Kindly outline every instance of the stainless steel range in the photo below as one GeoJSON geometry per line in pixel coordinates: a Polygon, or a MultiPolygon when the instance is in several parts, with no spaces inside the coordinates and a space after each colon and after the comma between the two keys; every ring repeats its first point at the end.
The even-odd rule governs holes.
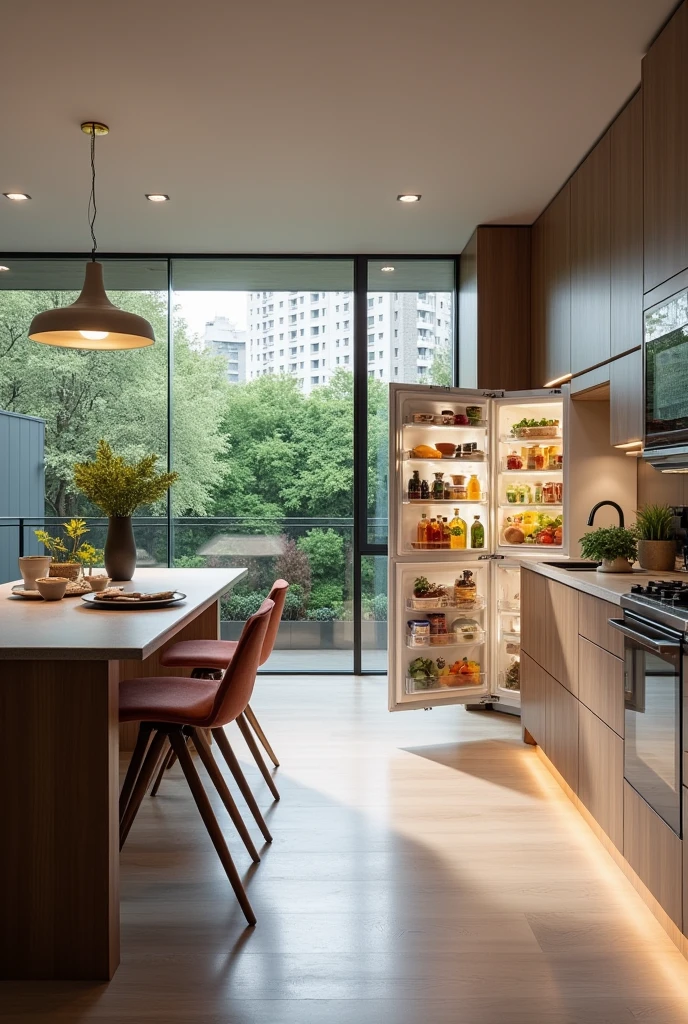
{"type": "Polygon", "coordinates": [[[624,634],[625,678],[625,719],[624,778],[680,837],[682,832],[681,795],[682,771],[682,695],[688,664],[688,581],[657,581],[632,585],[631,592],[620,599],[624,618],[609,620],[611,625],[624,634]]]}

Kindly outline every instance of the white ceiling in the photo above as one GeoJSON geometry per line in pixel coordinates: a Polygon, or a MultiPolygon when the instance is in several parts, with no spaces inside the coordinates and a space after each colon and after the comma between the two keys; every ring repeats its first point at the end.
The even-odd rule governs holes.
{"type": "Polygon", "coordinates": [[[98,243],[103,252],[450,253],[459,252],[477,223],[527,223],[538,214],[639,83],[641,57],[676,0],[362,0],[254,0],[243,4],[226,0],[61,0],[24,0],[4,7],[1,24],[0,191],[26,191],[32,203],[0,202],[0,247],[6,251],[82,251],[87,249],[88,138],[79,131],[80,121],[95,118],[110,125],[111,134],[98,142],[98,243]],[[405,191],[424,194],[416,206],[396,203],[396,194],[405,191]],[[147,203],[144,192],[169,192],[170,204],[147,203]]]}

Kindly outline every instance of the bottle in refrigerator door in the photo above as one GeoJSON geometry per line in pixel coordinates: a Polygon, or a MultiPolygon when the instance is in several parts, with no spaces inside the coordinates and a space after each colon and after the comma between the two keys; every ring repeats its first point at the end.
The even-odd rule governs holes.
{"type": "Polygon", "coordinates": [[[444,485],[443,478],[444,474],[440,472],[434,474],[434,481],[432,487],[432,496],[433,500],[442,500],[444,496],[444,485]]]}
{"type": "Polygon", "coordinates": [[[421,498],[421,484],[419,470],[414,470],[412,477],[408,484],[408,496],[409,500],[417,500],[421,498]]]}
{"type": "Polygon", "coordinates": [[[421,482],[420,495],[421,500],[429,500],[430,496],[430,489],[427,480],[423,479],[421,482]]]}
{"type": "Polygon", "coordinates": [[[479,479],[476,474],[471,474],[467,486],[467,497],[469,501],[480,501],[482,497],[482,491],[479,479]]]}
{"type": "Polygon", "coordinates": [[[429,524],[426,513],[422,513],[420,520],[417,527],[417,545],[421,548],[426,548],[428,543],[429,535],[429,524]]]}
{"type": "Polygon", "coordinates": [[[484,548],[485,544],[485,537],[483,524],[481,523],[479,515],[475,515],[473,523],[471,527],[471,548],[478,549],[484,548]]]}

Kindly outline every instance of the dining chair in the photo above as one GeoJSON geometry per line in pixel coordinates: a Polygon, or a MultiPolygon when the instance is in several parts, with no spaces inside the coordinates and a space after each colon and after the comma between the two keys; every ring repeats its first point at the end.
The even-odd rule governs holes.
{"type": "MultiPolygon", "coordinates": [[[[161,664],[167,667],[177,667],[192,668],[192,678],[219,678],[231,663],[237,649],[237,641],[209,640],[200,639],[179,642],[172,645],[161,655],[161,664]]],[[[251,730],[255,732],[275,767],[279,767],[279,762],[253,710],[248,703],[245,710],[237,719],[237,724],[253,757],[275,800],[279,800],[280,796],[271,774],[261,755],[251,730]]],[[[279,578],[273,585],[268,597],[274,604],[260,659],[260,666],[265,664],[273,651],[289,586],[285,580],[279,578]]],[[[161,765],[150,795],[156,795],[166,769],[170,768],[176,759],[173,749],[161,765]]],[[[239,781],[225,749],[220,747],[235,778],[239,781]]],[[[237,761],[229,748],[232,761],[237,761]]]]}
{"type": "Polygon", "coordinates": [[[125,680],[120,684],[119,719],[121,723],[140,722],[139,733],[120,796],[120,849],[124,844],[168,741],[177,757],[209,835],[249,924],[254,926],[256,918],[187,746],[190,738],[254,861],[260,860],[210,749],[204,730],[210,730],[221,749],[225,726],[243,714],[252,692],[274,603],[266,598],[258,611],[246,622],[230,664],[220,681],[183,677],[154,677],[125,680]]]}

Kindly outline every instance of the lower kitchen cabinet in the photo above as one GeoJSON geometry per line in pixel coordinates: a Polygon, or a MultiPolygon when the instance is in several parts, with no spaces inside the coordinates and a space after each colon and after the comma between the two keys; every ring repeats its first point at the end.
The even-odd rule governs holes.
{"type": "Polygon", "coordinates": [[[578,787],[578,753],[579,701],[569,690],[547,674],[546,677],[546,743],[545,752],[550,760],[571,788],[576,792],[578,787]]]}
{"type": "Polygon", "coordinates": [[[624,857],[676,925],[681,929],[683,921],[683,861],[682,842],[671,829],[634,790],[628,783],[624,781],[624,857]]]}
{"type": "Polygon", "coordinates": [[[520,667],[521,671],[521,718],[523,728],[529,733],[530,737],[546,751],[546,709],[547,675],[544,671],[529,655],[522,651],[520,667]]]}
{"type": "Polygon", "coordinates": [[[578,796],[593,817],[619,850],[623,852],[623,740],[581,702],[578,711],[578,796]]]}
{"type": "Polygon", "coordinates": [[[578,692],[579,700],[619,736],[624,737],[624,662],[583,637],[579,637],[579,673],[578,692]]]}

